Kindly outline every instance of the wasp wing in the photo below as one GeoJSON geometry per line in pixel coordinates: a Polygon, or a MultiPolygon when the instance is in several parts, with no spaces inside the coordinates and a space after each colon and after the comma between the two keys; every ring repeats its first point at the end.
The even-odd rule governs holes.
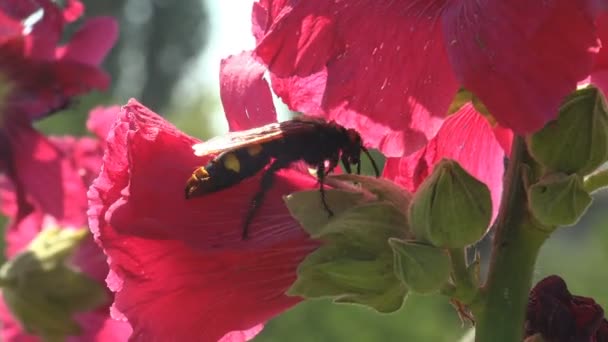
{"type": "Polygon", "coordinates": [[[273,140],[279,139],[283,134],[279,123],[272,123],[267,125],[243,131],[230,132],[224,135],[216,137],[201,143],[195,144],[193,147],[195,156],[201,156],[229,151],[248,145],[261,143],[273,140]]]}
{"type": "Polygon", "coordinates": [[[193,146],[194,154],[198,156],[210,155],[233,150],[244,146],[272,141],[296,134],[306,134],[322,125],[326,124],[322,118],[300,117],[292,120],[285,121],[281,123],[273,123],[263,126],[243,131],[230,132],[224,135],[216,137],[193,146]]]}

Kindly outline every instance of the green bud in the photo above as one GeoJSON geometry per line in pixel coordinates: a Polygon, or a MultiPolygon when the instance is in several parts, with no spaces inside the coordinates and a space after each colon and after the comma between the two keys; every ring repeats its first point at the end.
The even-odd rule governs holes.
{"type": "Polygon", "coordinates": [[[414,196],[409,212],[410,225],[418,241],[427,241],[436,246],[448,248],[461,248],[476,242],[484,235],[490,223],[492,211],[490,193],[487,186],[470,175],[455,161],[443,159],[435,168],[432,174],[423,182],[414,196]]]}
{"type": "Polygon", "coordinates": [[[391,238],[389,243],[394,253],[394,271],[398,278],[406,284],[408,288],[415,292],[424,294],[438,291],[448,281],[451,269],[449,256],[445,250],[433,246],[391,238]]]}
{"type": "Polygon", "coordinates": [[[355,303],[367,306],[384,313],[396,311],[400,308],[407,293],[407,289],[396,277],[393,271],[393,258],[388,243],[389,237],[403,237],[407,229],[405,215],[387,201],[358,204],[362,197],[340,190],[330,190],[326,192],[328,204],[334,212],[334,216],[328,219],[324,213],[318,191],[301,192],[290,195],[285,200],[292,214],[314,238],[321,239],[324,243],[298,266],[298,278],[287,293],[291,295],[309,298],[332,297],[336,302],[355,303]],[[341,201],[340,205],[333,201],[341,201]]]}
{"type": "Polygon", "coordinates": [[[78,335],[81,331],[78,324],[73,317],[77,312],[92,310],[107,302],[107,296],[104,287],[84,274],[76,271],[66,265],[66,261],[87,235],[88,231],[84,229],[74,230],[70,229],[48,228],[39,233],[37,237],[31,242],[28,248],[3,265],[0,269],[0,281],[3,285],[3,295],[9,308],[14,315],[22,324],[29,333],[36,334],[47,340],[53,340],[64,341],[66,336],[78,335]]]}
{"type": "Polygon", "coordinates": [[[608,160],[608,111],[605,100],[601,91],[594,87],[588,87],[576,91],[569,96],[560,108],[558,119],[550,122],[541,130],[528,137],[527,142],[530,153],[538,162],[550,170],[569,174],[574,173],[585,175],[591,172],[608,160]]]}
{"type": "Polygon", "coordinates": [[[554,226],[571,225],[576,223],[590,205],[592,200],[590,196],[585,190],[580,176],[576,174],[569,175],[559,174],[550,174],[528,188],[528,198],[530,209],[535,218],[543,224],[549,226],[554,226]]]}

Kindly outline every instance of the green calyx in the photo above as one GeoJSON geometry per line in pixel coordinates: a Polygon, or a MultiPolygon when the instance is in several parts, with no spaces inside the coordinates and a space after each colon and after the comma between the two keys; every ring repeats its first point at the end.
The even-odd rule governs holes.
{"type": "Polygon", "coordinates": [[[527,192],[530,210],[534,217],[544,225],[554,227],[558,226],[575,224],[591,204],[592,199],[585,189],[580,176],[576,174],[569,175],[561,174],[552,174],[545,177],[538,182],[530,186],[527,192]]]}
{"type": "Polygon", "coordinates": [[[527,142],[528,148],[534,159],[551,171],[562,172],[568,174],[577,173],[581,175],[589,174],[603,163],[608,160],[608,111],[605,100],[601,91],[591,86],[576,91],[569,96],[560,108],[558,119],[548,123],[544,128],[528,137],[527,142]]]}
{"type": "Polygon", "coordinates": [[[55,341],[63,341],[67,336],[78,335],[81,331],[80,327],[73,317],[76,313],[94,309],[107,302],[107,296],[103,286],[84,274],[69,267],[66,261],[87,235],[88,231],[84,229],[73,230],[69,229],[50,228],[44,230],[35,238],[27,249],[2,266],[0,270],[0,278],[3,285],[3,296],[10,310],[28,332],[42,337],[46,340],[55,341]]]}
{"type": "Polygon", "coordinates": [[[487,186],[470,175],[455,161],[444,159],[435,167],[432,175],[423,182],[415,194],[409,210],[409,216],[410,224],[417,240],[428,242],[435,246],[447,248],[461,248],[476,242],[484,235],[490,223],[492,211],[490,193],[487,186]]]}
{"type": "Polygon", "coordinates": [[[358,192],[339,190],[326,190],[326,200],[334,215],[329,218],[323,209],[318,191],[299,192],[286,197],[286,203],[292,214],[312,237],[323,242],[321,246],[307,257],[298,267],[298,278],[288,291],[289,295],[311,298],[331,297],[337,302],[365,305],[383,313],[394,312],[401,307],[408,291],[406,286],[394,275],[393,254],[388,242],[391,237],[403,238],[407,235],[408,229],[405,213],[397,208],[388,198],[395,199],[396,193],[385,189],[389,182],[359,179],[357,183],[367,192],[374,194],[376,198],[370,198],[358,192]]]}
{"type": "Polygon", "coordinates": [[[398,278],[410,289],[415,292],[424,294],[429,293],[436,292],[447,283],[451,271],[450,258],[446,250],[417,242],[400,240],[395,238],[390,238],[389,243],[394,253],[394,271],[398,278]]]}

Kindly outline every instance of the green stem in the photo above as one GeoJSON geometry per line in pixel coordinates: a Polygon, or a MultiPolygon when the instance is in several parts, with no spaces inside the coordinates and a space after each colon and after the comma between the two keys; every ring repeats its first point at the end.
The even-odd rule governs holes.
{"type": "Polygon", "coordinates": [[[466,252],[464,248],[457,248],[453,249],[449,249],[449,253],[452,267],[452,277],[455,285],[451,296],[464,304],[470,305],[477,294],[477,284],[474,284],[468,270],[467,263],[466,252]]]}
{"type": "Polygon", "coordinates": [[[523,179],[524,162],[527,157],[524,140],[520,137],[515,137],[512,149],[512,154],[505,177],[505,183],[501,205],[496,223],[492,254],[487,281],[483,289],[483,301],[472,308],[476,321],[476,342],[522,342],[526,307],[535,263],[540,247],[549,234],[548,230],[534,222],[527,212],[526,196],[523,179]]]}
{"type": "Polygon", "coordinates": [[[591,193],[602,188],[608,187],[608,168],[597,172],[587,177],[584,182],[584,187],[587,192],[591,193]]]}

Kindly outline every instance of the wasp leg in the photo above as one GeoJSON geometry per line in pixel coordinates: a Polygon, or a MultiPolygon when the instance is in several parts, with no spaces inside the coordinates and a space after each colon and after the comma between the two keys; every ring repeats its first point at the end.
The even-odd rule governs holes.
{"type": "Polygon", "coordinates": [[[337,166],[339,161],[339,156],[337,155],[333,155],[329,160],[328,168],[327,169],[325,173],[325,175],[332,173],[337,166]]]}
{"type": "Polygon", "coordinates": [[[251,206],[245,218],[242,234],[242,239],[244,240],[248,239],[248,230],[249,226],[253,220],[257,211],[261,206],[263,202],[266,192],[271,188],[274,181],[274,177],[276,172],[281,169],[287,167],[288,165],[276,159],[265,172],[262,176],[260,187],[258,191],[254,196],[251,202],[251,206]]]}
{"type": "Polygon", "coordinates": [[[351,174],[352,172],[351,166],[349,162],[347,157],[344,155],[342,155],[341,160],[343,166],[346,173],[351,174]]]}
{"type": "Polygon", "coordinates": [[[324,207],[327,212],[329,217],[334,216],[333,212],[329,207],[326,201],[324,184],[325,184],[324,180],[326,175],[325,171],[325,167],[324,163],[322,163],[317,166],[317,176],[319,181],[320,187],[321,200],[324,207]]]}

